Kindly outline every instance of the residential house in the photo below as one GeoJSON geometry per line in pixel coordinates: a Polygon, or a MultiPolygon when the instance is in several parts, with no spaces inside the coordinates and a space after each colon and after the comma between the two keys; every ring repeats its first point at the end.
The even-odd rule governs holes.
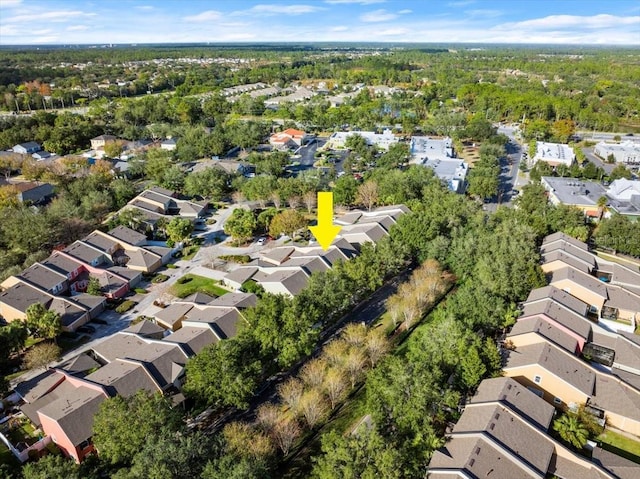
{"type": "Polygon", "coordinates": [[[539,161],[543,161],[554,167],[563,164],[569,167],[574,163],[576,157],[573,148],[572,148],[566,144],[543,142],[540,141],[536,143],[536,152],[532,160],[534,164],[539,161]]]}
{"type": "Polygon", "coordinates": [[[606,196],[607,191],[601,184],[596,182],[572,178],[566,178],[545,176],[541,178],[541,182],[548,194],[549,201],[556,206],[562,204],[575,207],[581,210],[587,217],[598,219],[603,215],[608,216],[599,204],[600,199],[606,196]]]}
{"type": "Polygon", "coordinates": [[[237,174],[245,176],[255,173],[255,166],[249,163],[235,160],[217,159],[211,159],[209,160],[206,159],[196,162],[191,171],[195,173],[203,171],[212,168],[218,168],[232,175],[237,174]]]}
{"type": "Polygon", "coordinates": [[[55,193],[53,185],[46,183],[21,182],[12,184],[12,186],[16,188],[18,192],[17,197],[21,203],[39,205],[46,203],[55,196],[55,193]]]}
{"type": "Polygon", "coordinates": [[[112,135],[104,134],[93,138],[90,140],[91,144],[91,150],[104,150],[105,145],[109,142],[115,141],[118,138],[112,135]]]}
{"type": "Polygon", "coordinates": [[[163,150],[170,151],[174,151],[177,147],[177,142],[175,138],[170,138],[163,140],[160,144],[160,148],[163,150]]]}
{"type": "Polygon", "coordinates": [[[427,472],[428,479],[463,478],[538,478],[555,477],[563,479],[573,479],[579,477],[605,479],[618,477],[601,465],[593,463],[583,456],[575,453],[551,437],[549,433],[554,414],[554,409],[518,383],[508,378],[485,379],[480,385],[476,394],[467,404],[463,413],[454,428],[446,445],[435,452],[430,461],[427,472]]]}
{"type": "Polygon", "coordinates": [[[26,155],[30,155],[39,151],[42,149],[40,144],[36,142],[32,141],[16,145],[11,149],[15,153],[26,155]]]}
{"type": "Polygon", "coordinates": [[[633,181],[622,178],[612,182],[607,190],[608,206],[609,209],[627,217],[632,221],[636,221],[640,216],[640,181],[636,180],[633,181]]]}
{"type": "Polygon", "coordinates": [[[206,214],[207,208],[207,202],[196,202],[177,198],[175,193],[169,190],[157,187],[153,187],[144,191],[130,201],[123,209],[130,208],[134,208],[141,212],[147,225],[153,228],[158,220],[162,218],[169,220],[176,216],[194,220],[202,217],[206,214]]]}

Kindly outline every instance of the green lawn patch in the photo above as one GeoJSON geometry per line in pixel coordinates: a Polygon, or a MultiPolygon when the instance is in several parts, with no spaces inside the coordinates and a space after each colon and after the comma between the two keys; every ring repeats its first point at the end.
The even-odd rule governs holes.
{"type": "Polygon", "coordinates": [[[171,288],[171,294],[180,298],[184,298],[197,292],[205,293],[215,297],[221,296],[229,292],[229,291],[219,286],[217,281],[212,279],[201,276],[191,274],[187,274],[179,279],[171,288]]]}
{"type": "Polygon", "coordinates": [[[608,429],[596,439],[601,443],[603,448],[637,463],[640,463],[640,439],[636,440],[608,429]]]}
{"type": "Polygon", "coordinates": [[[195,245],[188,246],[183,249],[182,254],[182,259],[185,260],[189,260],[193,258],[200,248],[200,245],[194,244],[195,245]]]}
{"type": "Polygon", "coordinates": [[[142,288],[134,288],[134,291],[139,294],[146,294],[149,292],[146,289],[142,288]]]}
{"type": "Polygon", "coordinates": [[[244,264],[248,263],[252,260],[251,259],[249,255],[222,255],[218,258],[224,261],[232,262],[240,264],[244,264]]]}
{"type": "Polygon", "coordinates": [[[115,308],[115,311],[121,314],[122,314],[128,311],[134,307],[137,303],[131,300],[127,300],[123,302],[120,305],[115,308]]]}

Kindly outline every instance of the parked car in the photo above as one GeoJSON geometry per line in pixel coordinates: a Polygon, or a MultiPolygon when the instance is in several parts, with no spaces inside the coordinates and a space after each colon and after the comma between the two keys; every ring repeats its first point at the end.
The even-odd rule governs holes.
{"type": "Polygon", "coordinates": [[[259,246],[261,246],[265,244],[267,240],[267,238],[265,237],[259,237],[256,243],[259,246]]]}
{"type": "Polygon", "coordinates": [[[77,330],[78,332],[87,334],[91,334],[95,333],[96,330],[95,327],[88,325],[82,325],[84,326],[80,326],[77,330]]]}

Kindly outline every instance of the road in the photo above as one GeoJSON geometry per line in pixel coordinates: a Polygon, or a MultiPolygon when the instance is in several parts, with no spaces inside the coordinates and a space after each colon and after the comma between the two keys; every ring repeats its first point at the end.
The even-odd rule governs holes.
{"type": "Polygon", "coordinates": [[[594,149],[591,147],[587,148],[582,148],[582,150],[589,161],[593,163],[598,167],[604,168],[605,173],[610,174],[613,169],[615,168],[616,164],[614,163],[612,164],[604,162],[594,154],[594,149]]]}
{"type": "Polygon", "coordinates": [[[524,150],[517,139],[517,129],[506,125],[500,125],[497,133],[506,135],[509,139],[505,147],[507,153],[506,157],[500,158],[500,164],[501,172],[499,178],[498,195],[486,203],[484,207],[486,211],[494,212],[499,205],[507,206],[511,206],[513,200],[518,193],[514,194],[514,190],[518,191],[530,181],[519,177],[519,169],[523,156],[524,150]]]}

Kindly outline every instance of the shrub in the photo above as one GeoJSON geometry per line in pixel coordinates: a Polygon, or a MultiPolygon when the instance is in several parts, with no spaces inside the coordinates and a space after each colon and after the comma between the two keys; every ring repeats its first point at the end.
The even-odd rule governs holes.
{"type": "Polygon", "coordinates": [[[115,308],[115,311],[121,314],[122,314],[128,311],[136,305],[136,302],[131,300],[127,300],[123,302],[119,306],[115,308]]]}
{"type": "Polygon", "coordinates": [[[134,291],[139,294],[146,294],[149,292],[146,289],[142,288],[134,288],[134,291]]]}
{"type": "Polygon", "coordinates": [[[170,263],[165,266],[169,269],[175,269],[178,267],[174,264],[170,263]]]}
{"type": "Polygon", "coordinates": [[[193,279],[192,277],[184,276],[180,278],[177,281],[178,284],[184,284],[189,282],[193,279]]]}
{"type": "Polygon", "coordinates": [[[157,283],[161,283],[167,281],[169,277],[167,275],[161,274],[157,274],[151,281],[151,282],[157,284],[157,283]]]}
{"type": "Polygon", "coordinates": [[[249,255],[223,255],[219,257],[220,259],[225,261],[243,264],[250,263],[251,259],[249,255]]]}

